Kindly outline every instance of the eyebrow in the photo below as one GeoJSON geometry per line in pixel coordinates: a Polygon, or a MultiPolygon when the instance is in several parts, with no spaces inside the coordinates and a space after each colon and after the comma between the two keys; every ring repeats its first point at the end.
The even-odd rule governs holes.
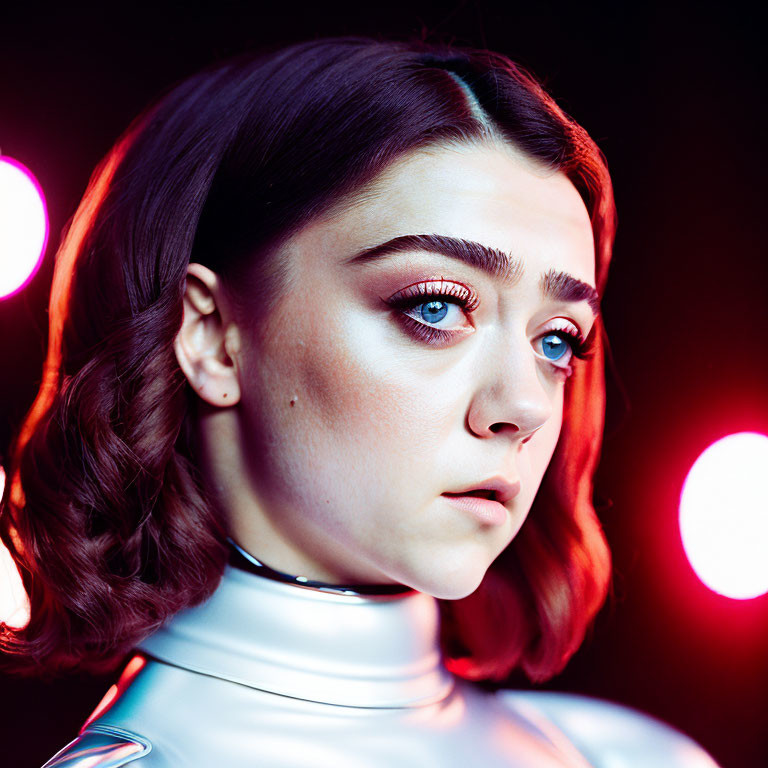
{"type": "MultiPolygon", "coordinates": [[[[523,274],[523,261],[499,250],[474,241],[437,234],[400,235],[383,243],[366,249],[346,260],[350,264],[367,263],[393,254],[416,250],[436,253],[462,261],[485,272],[494,278],[507,282],[514,282],[523,274]]],[[[551,269],[540,276],[539,286],[542,297],[564,302],[588,302],[595,318],[600,316],[600,298],[596,288],[565,272],[551,269]]]]}

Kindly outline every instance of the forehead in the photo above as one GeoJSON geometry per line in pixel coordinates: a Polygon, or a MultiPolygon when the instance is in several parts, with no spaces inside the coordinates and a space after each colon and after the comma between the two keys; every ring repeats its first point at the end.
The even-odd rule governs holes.
{"type": "Polygon", "coordinates": [[[313,250],[335,255],[338,262],[353,253],[400,235],[419,234],[438,234],[470,240],[501,250],[522,261],[529,279],[550,268],[565,271],[594,286],[594,240],[588,213],[579,193],[565,175],[537,166],[511,147],[486,144],[435,147],[412,152],[393,163],[350,202],[344,201],[299,233],[294,240],[301,240],[313,250]]]}

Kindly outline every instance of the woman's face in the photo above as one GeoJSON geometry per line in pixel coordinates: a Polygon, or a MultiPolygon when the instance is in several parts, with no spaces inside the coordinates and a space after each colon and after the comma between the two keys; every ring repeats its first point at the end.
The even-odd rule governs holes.
{"type": "Polygon", "coordinates": [[[235,540],[273,568],[333,583],[401,583],[439,598],[457,599],[474,592],[492,562],[514,537],[527,516],[560,434],[568,364],[573,362],[568,332],[588,335],[595,319],[589,302],[544,297],[541,290],[542,275],[562,272],[594,288],[594,244],[587,208],[565,175],[541,170],[510,148],[485,144],[412,152],[382,174],[361,201],[307,225],[282,250],[292,285],[269,318],[252,328],[242,327],[238,367],[241,400],[231,412],[237,420],[235,459],[229,467],[242,466],[242,475],[220,475],[220,487],[229,488],[228,508],[235,540]],[[503,522],[489,525],[448,500],[443,493],[479,487],[495,475],[520,484],[519,493],[507,502],[503,522]],[[497,276],[421,242],[397,252],[356,260],[355,255],[389,240],[415,235],[437,235],[458,255],[462,239],[497,263],[497,276]]]}

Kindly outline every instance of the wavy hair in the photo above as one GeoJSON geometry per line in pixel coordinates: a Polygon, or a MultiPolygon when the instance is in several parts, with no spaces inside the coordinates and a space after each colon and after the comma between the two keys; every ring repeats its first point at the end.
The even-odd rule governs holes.
{"type": "MultiPolygon", "coordinates": [[[[49,343],[38,395],[13,439],[0,518],[0,537],[17,564],[30,602],[30,619],[24,628],[0,624],[0,647],[12,672],[112,669],[139,642],[180,609],[200,603],[216,589],[227,561],[227,524],[204,487],[192,439],[194,395],[174,356],[173,342],[182,325],[186,266],[194,260],[216,271],[235,297],[247,281],[257,281],[268,312],[284,286],[284,273],[272,257],[282,243],[331,206],[350,200],[402,153],[437,144],[499,137],[546,167],[565,173],[584,199],[593,226],[598,293],[605,287],[615,228],[615,207],[605,158],[586,132],[559,108],[535,77],[499,53],[447,45],[341,37],[301,43],[219,62],[163,91],[131,124],[94,171],[82,201],[61,236],[49,305],[49,343]]],[[[563,430],[526,522],[472,595],[454,601],[440,600],[442,642],[447,668],[466,679],[500,680],[518,666],[535,682],[557,674],[577,648],[607,595],[611,572],[610,553],[592,502],[593,478],[601,448],[605,401],[603,362],[604,327],[597,319],[595,355],[578,362],[566,385],[563,430]]]]}

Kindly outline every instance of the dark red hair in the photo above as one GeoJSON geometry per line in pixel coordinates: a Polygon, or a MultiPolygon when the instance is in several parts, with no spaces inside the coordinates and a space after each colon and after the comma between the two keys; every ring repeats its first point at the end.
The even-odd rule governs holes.
{"type": "MultiPolygon", "coordinates": [[[[16,670],[107,669],[178,610],[201,602],[216,589],[225,564],[227,525],[207,494],[196,462],[190,426],[194,396],[174,356],[173,341],[181,326],[186,267],[192,259],[215,270],[235,296],[256,279],[267,313],[283,287],[281,265],[271,258],[280,244],[332,205],[347,202],[401,154],[437,143],[477,140],[492,133],[547,167],[566,173],[583,197],[593,224],[598,292],[604,289],[616,226],[610,179],[603,156],[584,130],[563,113],[532,76],[499,53],[423,43],[333,37],[219,63],[169,88],[131,124],[97,169],[59,247],[50,301],[49,347],[40,392],[13,441],[0,524],[0,535],[19,567],[32,606],[29,623],[21,629],[1,624],[0,648],[11,654],[16,670]]],[[[595,356],[578,362],[567,384],[562,434],[526,522],[471,596],[455,601],[440,600],[443,645],[450,670],[469,679],[500,679],[519,665],[532,680],[544,680],[559,671],[576,649],[608,592],[611,559],[592,501],[592,480],[601,448],[604,408],[603,325],[597,320],[595,356]]]]}

